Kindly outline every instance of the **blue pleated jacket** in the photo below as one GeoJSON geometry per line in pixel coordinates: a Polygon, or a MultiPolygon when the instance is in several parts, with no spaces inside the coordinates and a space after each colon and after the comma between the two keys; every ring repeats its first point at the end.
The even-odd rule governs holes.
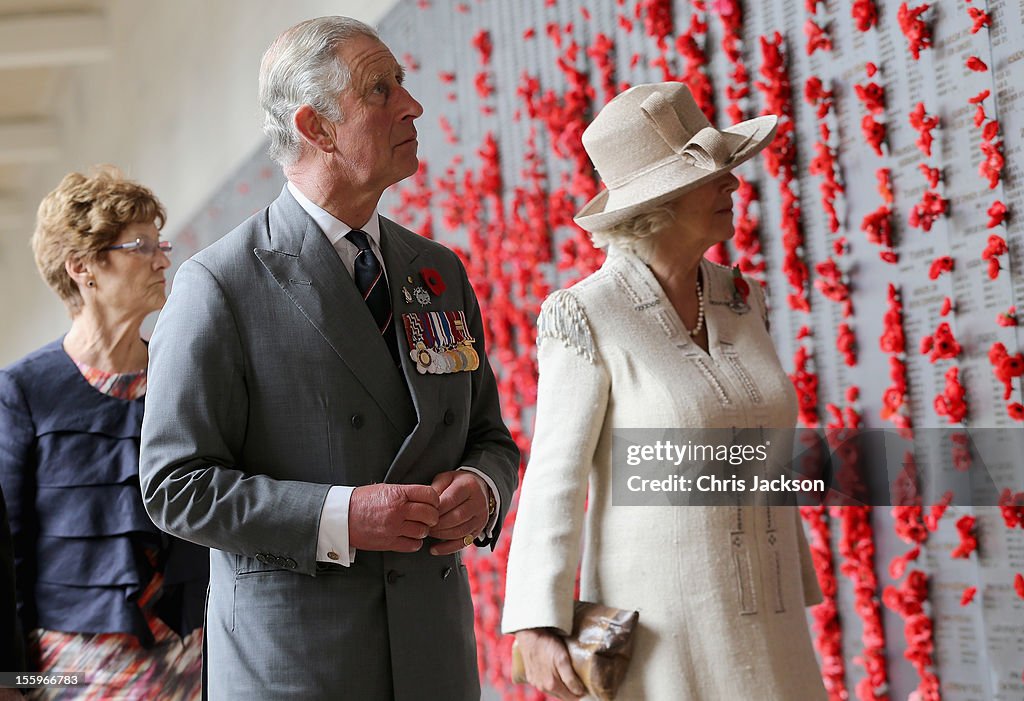
{"type": "Polygon", "coordinates": [[[141,499],[138,470],[140,433],[145,399],[127,401],[103,394],[89,384],[57,340],[0,371],[0,485],[6,498],[14,544],[19,616],[25,632],[36,628],[81,633],[130,633],[144,645],[152,644],[152,635],[137,601],[155,571],[144,550],[157,550],[164,577],[164,592],[154,608],[156,614],[182,636],[201,625],[209,573],[209,550],[160,532],[149,519],[141,499]]]}

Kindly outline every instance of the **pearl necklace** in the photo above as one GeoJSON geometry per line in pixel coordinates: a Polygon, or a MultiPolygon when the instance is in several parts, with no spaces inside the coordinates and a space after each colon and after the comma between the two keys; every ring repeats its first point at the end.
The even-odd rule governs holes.
{"type": "Polygon", "coordinates": [[[698,277],[697,286],[698,305],[699,303],[697,322],[693,330],[688,331],[691,337],[696,337],[701,331],[703,327],[705,319],[705,305],[702,285],[700,280],[698,277]]]}

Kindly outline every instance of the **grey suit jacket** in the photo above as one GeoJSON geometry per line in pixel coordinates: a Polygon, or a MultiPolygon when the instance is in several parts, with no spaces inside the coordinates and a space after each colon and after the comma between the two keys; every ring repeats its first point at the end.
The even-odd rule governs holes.
{"type": "Polygon", "coordinates": [[[510,505],[518,474],[518,452],[500,416],[496,384],[483,350],[483,331],[478,304],[460,261],[451,251],[382,218],[382,246],[402,349],[408,349],[399,315],[403,311],[464,309],[482,363],[477,371],[421,376],[405,352],[401,369],[395,367],[365,303],[325,235],[285,189],[273,204],[182,265],[152,338],[147,406],[142,433],[141,477],[144,500],[154,522],[170,533],[212,548],[210,590],[207,605],[207,693],[211,699],[479,699],[472,606],[466,573],[459,556],[433,557],[425,546],[418,554],[360,552],[349,569],[315,562],[320,512],[330,485],[363,485],[378,482],[429,484],[435,474],[466,464],[486,473],[498,487],[503,511],[510,505]],[[421,267],[435,267],[448,287],[426,307],[406,304],[399,291],[410,275],[417,281],[421,267]]]}

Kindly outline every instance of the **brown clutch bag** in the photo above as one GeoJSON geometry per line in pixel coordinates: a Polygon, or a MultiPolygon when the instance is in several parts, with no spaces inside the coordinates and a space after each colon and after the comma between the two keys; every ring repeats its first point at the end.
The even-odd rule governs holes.
{"type": "MultiPolygon", "coordinates": [[[[575,605],[572,634],[564,638],[574,669],[592,697],[601,701],[609,701],[615,697],[630,662],[633,645],[633,634],[639,617],[639,613],[588,602],[576,601],[575,605]]],[[[524,663],[518,647],[514,642],[512,650],[512,674],[514,683],[526,683],[524,663]]]]}

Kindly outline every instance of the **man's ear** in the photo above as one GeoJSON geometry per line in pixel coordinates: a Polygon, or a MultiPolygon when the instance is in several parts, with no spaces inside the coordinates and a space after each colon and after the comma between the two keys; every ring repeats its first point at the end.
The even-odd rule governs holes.
{"type": "Polygon", "coordinates": [[[316,150],[326,153],[332,153],[336,150],[336,146],[333,131],[330,122],[309,105],[303,105],[294,113],[293,120],[295,128],[304,141],[316,150]]]}

